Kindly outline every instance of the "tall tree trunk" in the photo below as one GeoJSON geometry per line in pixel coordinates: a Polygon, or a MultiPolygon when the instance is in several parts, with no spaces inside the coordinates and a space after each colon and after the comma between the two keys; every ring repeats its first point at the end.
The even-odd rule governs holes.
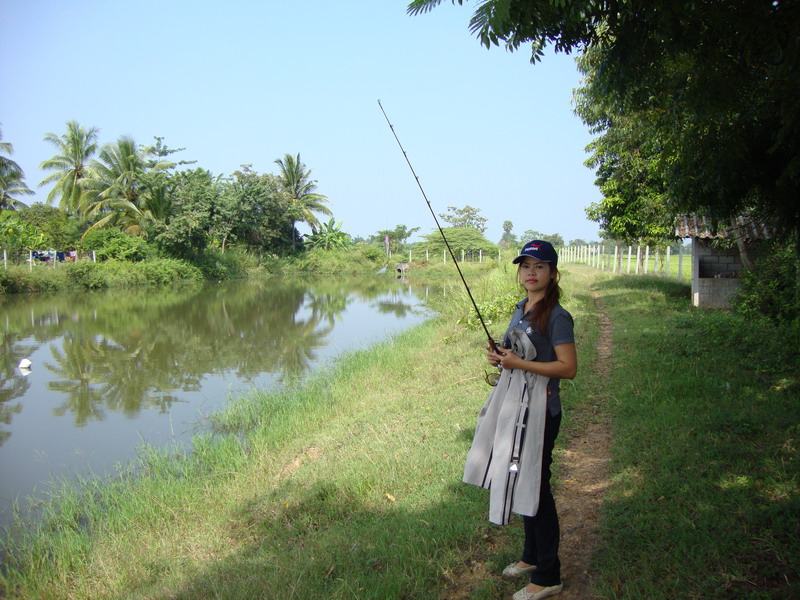
{"type": "Polygon", "coordinates": [[[732,230],[738,249],[743,267],[747,270],[752,270],[752,262],[750,259],[747,248],[743,231],[743,225],[738,223],[735,217],[730,220],[731,222],[732,230]]]}

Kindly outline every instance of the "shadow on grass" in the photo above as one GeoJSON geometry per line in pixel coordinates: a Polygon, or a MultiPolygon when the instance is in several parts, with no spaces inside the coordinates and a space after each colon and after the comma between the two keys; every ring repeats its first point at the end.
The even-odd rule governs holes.
{"type": "MultiPolygon", "coordinates": [[[[404,506],[402,496],[394,501],[384,497],[378,505],[366,506],[358,489],[322,479],[307,485],[290,480],[273,490],[264,491],[230,516],[232,538],[245,541],[237,552],[213,564],[182,589],[168,596],[177,600],[220,598],[289,598],[428,599],[440,597],[457,572],[466,567],[465,558],[491,561],[494,573],[499,573],[506,557],[487,555],[494,531],[485,519],[487,497],[481,490],[456,483],[448,486],[446,497],[417,509],[404,506]]],[[[498,577],[493,577],[472,588],[470,598],[493,598],[513,590],[498,577]]]]}

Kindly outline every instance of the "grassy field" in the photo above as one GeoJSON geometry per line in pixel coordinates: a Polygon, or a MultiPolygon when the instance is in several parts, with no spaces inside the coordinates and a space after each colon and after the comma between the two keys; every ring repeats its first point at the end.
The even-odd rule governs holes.
{"type": "MultiPolygon", "coordinates": [[[[112,481],[92,481],[53,494],[40,525],[22,527],[5,537],[1,594],[7,598],[132,599],[440,599],[472,560],[490,561],[497,573],[516,556],[522,527],[498,528],[487,524],[487,493],[460,483],[463,460],[473,434],[476,414],[489,391],[483,380],[483,334],[475,327],[465,295],[449,294],[437,318],[380,345],[345,356],[324,373],[280,393],[252,392],[215,417],[215,433],[196,438],[191,455],[143,448],[139,459],[112,481]]],[[[564,383],[564,438],[575,434],[569,410],[586,401],[604,405],[613,422],[613,473],[604,512],[603,541],[593,569],[598,597],[628,599],[691,598],[798,598],[800,478],[797,456],[799,424],[797,341],[730,316],[691,308],[687,286],[648,277],[613,276],[579,265],[565,265],[566,307],[575,315],[581,367],[577,380],[564,383]],[[594,360],[598,318],[592,292],[599,294],[614,323],[614,356],[607,397],[597,398],[592,378],[582,377],[594,360]]],[[[512,270],[505,266],[489,271],[483,266],[470,280],[494,335],[503,333],[508,317],[508,301],[515,298],[512,270]]],[[[519,587],[496,576],[475,584],[468,597],[478,600],[501,597],[519,587]]]]}

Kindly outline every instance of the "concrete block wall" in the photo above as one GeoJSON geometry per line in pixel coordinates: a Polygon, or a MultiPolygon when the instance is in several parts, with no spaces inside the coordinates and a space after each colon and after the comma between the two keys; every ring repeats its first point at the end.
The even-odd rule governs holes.
{"type": "Polygon", "coordinates": [[[710,308],[718,308],[723,309],[730,308],[730,302],[732,298],[738,290],[740,285],[740,280],[731,278],[699,278],[695,281],[693,278],[692,293],[693,302],[694,306],[710,308]]]}
{"type": "Polygon", "coordinates": [[[739,278],[742,268],[738,249],[730,249],[722,250],[709,247],[703,244],[697,244],[698,248],[699,278],[716,278],[720,277],[729,278],[739,278]]]}
{"type": "Polygon", "coordinates": [[[693,260],[692,279],[692,297],[694,306],[712,308],[729,308],[731,299],[738,290],[740,283],[739,279],[742,269],[739,253],[737,249],[720,249],[714,248],[700,240],[693,238],[692,243],[693,260]]]}

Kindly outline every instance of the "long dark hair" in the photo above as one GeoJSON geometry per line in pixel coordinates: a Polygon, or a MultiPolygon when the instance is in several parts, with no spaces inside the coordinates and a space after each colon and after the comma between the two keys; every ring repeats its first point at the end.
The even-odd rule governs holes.
{"type": "Polygon", "coordinates": [[[539,330],[543,335],[547,335],[548,324],[551,313],[553,309],[560,300],[562,292],[559,285],[560,277],[560,273],[557,267],[551,266],[553,272],[544,296],[540,301],[535,304],[532,310],[527,317],[528,322],[533,326],[537,326],[539,330]]]}

